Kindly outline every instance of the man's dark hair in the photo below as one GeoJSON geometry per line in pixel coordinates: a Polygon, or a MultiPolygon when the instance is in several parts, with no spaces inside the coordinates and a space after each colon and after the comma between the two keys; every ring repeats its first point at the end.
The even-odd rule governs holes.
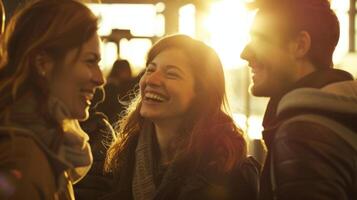
{"type": "Polygon", "coordinates": [[[265,13],[277,15],[279,20],[281,20],[283,35],[289,38],[296,36],[300,31],[304,31],[308,32],[311,38],[311,47],[307,55],[307,56],[317,69],[321,69],[328,68],[333,66],[332,56],[339,39],[340,34],[339,27],[339,22],[335,13],[331,8],[328,0],[258,0],[253,4],[259,13],[265,13]]]}

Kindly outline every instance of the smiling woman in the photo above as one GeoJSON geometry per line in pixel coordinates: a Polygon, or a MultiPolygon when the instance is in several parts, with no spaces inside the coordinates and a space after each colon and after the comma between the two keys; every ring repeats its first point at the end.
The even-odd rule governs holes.
{"type": "Polygon", "coordinates": [[[36,0],[17,11],[8,25],[1,44],[0,59],[0,171],[0,178],[4,187],[0,187],[0,199],[74,199],[72,184],[82,178],[88,171],[92,162],[92,157],[88,140],[88,136],[80,127],[77,120],[87,119],[88,111],[95,89],[103,84],[104,80],[98,65],[100,59],[99,40],[97,33],[97,19],[87,7],[75,0],[36,0]]]}
{"type": "Polygon", "coordinates": [[[81,49],[76,48],[69,51],[65,57],[63,62],[61,62],[58,70],[53,75],[55,63],[49,61],[45,67],[43,72],[49,83],[49,89],[52,95],[58,97],[67,107],[70,112],[70,117],[76,119],[80,119],[82,120],[88,118],[88,110],[94,95],[95,89],[99,86],[103,84],[104,80],[101,72],[98,66],[98,63],[100,59],[100,55],[99,46],[100,40],[97,34],[93,34],[82,46],[81,49]],[[48,72],[44,71],[48,69],[48,72]]]}
{"type": "Polygon", "coordinates": [[[117,183],[116,190],[104,199],[167,199],[173,200],[206,199],[256,199],[257,195],[259,171],[254,160],[246,156],[246,144],[241,131],[226,112],[226,101],[223,68],[219,58],[213,49],[202,42],[185,35],[172,35],[164,38],[157,42],[150,50],[147,57],[146,70],[140,81],[140,90],[135,101],[130,106],[126,114],[118,124],[118,139],[113,143],[108,152],[107,163],[107,170],[112,172],[117,183]]]}

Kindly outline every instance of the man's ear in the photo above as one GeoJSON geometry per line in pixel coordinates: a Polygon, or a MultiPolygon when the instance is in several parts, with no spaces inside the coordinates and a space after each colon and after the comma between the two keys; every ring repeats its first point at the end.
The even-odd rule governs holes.
{"type": "Polygon", "coordinates": [[[52,71],[54,63],[53,60],[47,53],[42,52],[37,54],[34,57],[34,64],[36,67],[37,71],[39,75],[45,78],[48,78],[50,75],[52,71]]]}
{"type": "Polygon", "coordinates": [[[311,38],[310,34],[306,31],[300,31],[295,38],[293,44],[292,50],[296,58],[301,58],[305,56],[307,54],[311,47],[311,38]]]}

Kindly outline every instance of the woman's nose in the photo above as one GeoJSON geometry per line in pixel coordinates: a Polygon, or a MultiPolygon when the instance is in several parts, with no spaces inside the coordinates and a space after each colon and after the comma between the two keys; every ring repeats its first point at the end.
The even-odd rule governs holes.
{"type": "Polygon", "coordinates": [[[147,85],[153,85],[157,86],[161,84],[163,80],[163,77],[161,72],[157,70],[158,71],[151,72],[151,73],[146,75],[146,81],[145,81],[147,85]]]}
{"type": "Polygon", "coordinates": [[[92,81],[93,80],[98,87],[104,85],[105,83],[105,79],[102,72],[100,68],[99,67],[97,68],[93,71],[92,81]]]}

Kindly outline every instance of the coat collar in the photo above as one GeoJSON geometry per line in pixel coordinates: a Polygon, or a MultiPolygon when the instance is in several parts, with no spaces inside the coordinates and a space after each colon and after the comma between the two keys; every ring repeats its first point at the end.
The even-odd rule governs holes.
{"type": "Polygon", "coordinates": [[[293,85],[288,89],[275,96],[270,98],[263,120],[263,124],[264,130],[262,134],[267,147],[270,148],[271,141],[276,130],[279,126],[280,122],[277,116],[277,108],[280,101],[287,93],[296,89],[301,88],[321,88],[329,84],[337,82],[349,80],[353,80],[352,75],[345,71],[336,69],[332,69],[328,68],[330,69],[318,70],[309,74],[302,78],[293,85]]]}
{"type": "Polygon", "coordinates": [[[297,89],[285,95],[281,100],[277,109],[277,114],[278,116],[282,114],[291,110],[300,109],[310,109],[328,112],[336,113],[357,114],[357,97],[340,95],[335,94],[317,89],[309,88],[300,88],[302,89],[297,89]],[[296,101],[297,98],[300,101],[296,101]]]}

